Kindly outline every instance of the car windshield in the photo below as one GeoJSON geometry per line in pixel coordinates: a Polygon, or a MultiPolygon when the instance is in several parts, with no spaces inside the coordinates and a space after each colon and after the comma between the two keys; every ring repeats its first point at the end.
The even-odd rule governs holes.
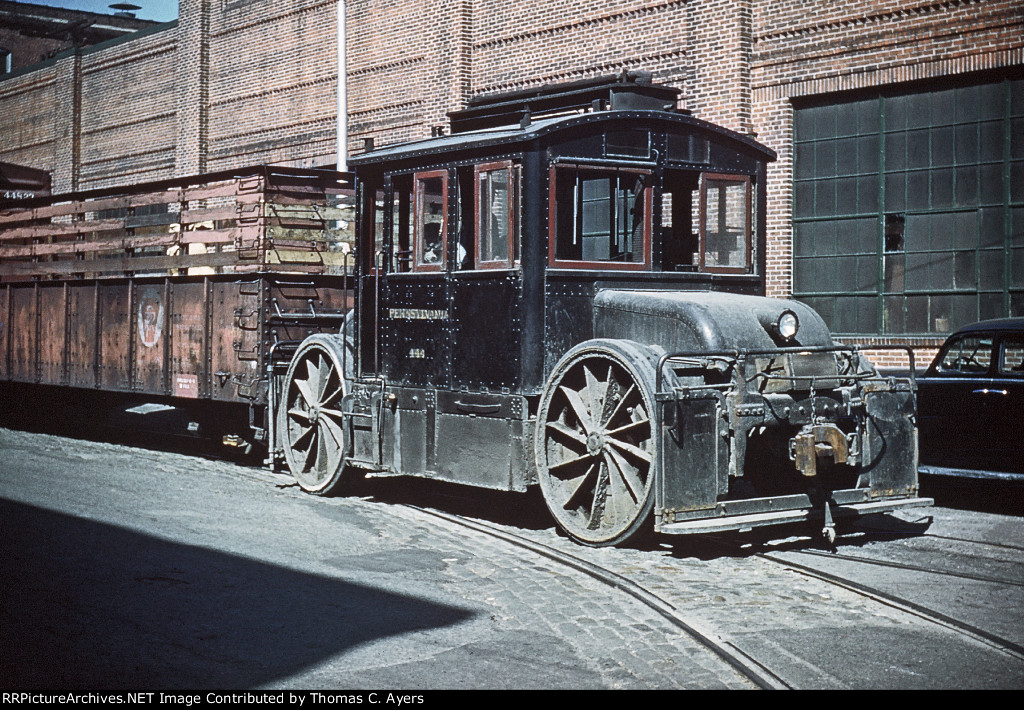
{"type": "Polygon", "coordinates": [[[949,345],[943,354],[938,365],[938,371],[945,372],[971,373],[975,374],[988,372],[991,363],[993,340],[992,336],[970,335],[956,340],[949,345]]]}

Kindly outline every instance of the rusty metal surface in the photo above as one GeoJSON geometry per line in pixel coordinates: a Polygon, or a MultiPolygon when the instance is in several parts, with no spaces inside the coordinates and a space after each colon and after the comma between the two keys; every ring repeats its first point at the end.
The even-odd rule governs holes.
{"type": "Polygon", "coordinates": [[[170,181],[35,199],[0,211],[0,380],[228,402],[262,401],[267,356],[275,343],[336,330],[350,304],[349,287],[352,212],[351,177],[337,173],[260,167],[170,181]]]}
{"type": "Polygon", "coordinates": [[[352,301],[341,280],[331,277],[310,277],[300,286],[291,281],[279,283],[275,274],[250,277],[228,276],[143,278],[112,280],[21,282],[0,285],[0,380],[229,402],[252,402],[266,396],[261,384],[272,344],[284,340],[299,340],[313,333],[336,332],[352,301]]]}

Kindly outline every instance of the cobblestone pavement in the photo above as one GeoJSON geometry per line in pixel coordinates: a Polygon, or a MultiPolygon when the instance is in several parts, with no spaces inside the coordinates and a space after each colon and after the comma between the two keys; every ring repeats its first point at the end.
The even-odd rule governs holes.
{"type": "MultiPolygon", "coordinates": [[[[750,688],[748,680],[656,612],[622,592],[553,560],[402,504],[408,502],[467,515],[626,576],[671,604],[690,626],[745,649],[796,688],[1023,688],[1022,664],[971,640],[958,639],[903,610],[817,580],[739,548],[715,551],[698,541],[662,540],[640,549],[588,549],[561,537],[522,497],[442,487],[443,496],[401,479],[368,481],[348,497],[322,499],[305,495],[285,476],[219,461],[0,429],[0,543],[5,560],[14,560],[14,588],[3,592],[0,620],[23,637],[68,645],[60,625],[49,624],[41,631],[23,620],[47,615],[46,599],[70,579],[83,598],[66,615],[83,636],[104,636],[98,644],[108,662],[89,661],[82,673],[97,677],[165,687],[370,688],[750,688]],[[121,606],[107,598],[114,594],[172,606],[176,616],[121,606]],[[89,538],[96,552],[43,545],[33,552],[37,539],[89,538]],[[126,619],[141,629],[123,640],[101,631],[126,619]],[[127,675],[116,664],[139,656],[153,659],[127,675]],[[62,515],[37,535],[31,525],[52,512],[62,515]],[[125,549],[146,549],[137,561],[115,562],[125,549]],[[60,561],[58,567],[35,572],[42,556],[60,561]],[[153,638],[147,629],[165,622],[172,628],[153,638]],[[132,531],[128,542],[110,542],[124,530],[132,531]],[[232,611],[211,615],[210,607],[232,611]]],[[[1022,519],[928,509],[914,515],[934,514],[939,532],[1024,540],[1022,519]]],[[[887,559],[900,550],[912,555],[913,537],[862,548],[887,559]]],[[[1019,586],[1000,590],[997,603],[1023,607],[1019,586]]],[[[957,586],[948,594],[968,596],[984,609],[987,591],[957,586]]],[[[94,639],[71,647],[71,653],[98,657],[94,639]]],[[[923,582],[900,576],[894,583],[939,588],[933,576],[923,582]]],[[[64,678],[64,685],[82,683],[78,676],[64,678]]]]}
{"type": "Polygon", "coordinates": [[[219,461],[0,429],[1,546],[10,574],[0,613],[6,629],[6,687],[244,687],[293,688],[750,688],[734,670],[638,601],[543,557],[482,534],[466,531],[413,508],[362,498],[313,498],[302,493],[284,477],[219,461]]]}

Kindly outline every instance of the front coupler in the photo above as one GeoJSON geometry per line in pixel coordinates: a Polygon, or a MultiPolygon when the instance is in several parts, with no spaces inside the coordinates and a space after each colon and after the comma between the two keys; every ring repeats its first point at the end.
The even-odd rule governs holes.
{"type": "Polygon", "coordinates": [[[655,528],[665,534],[733,530],[822,518],[830,528],[830,520],[932,503],[917,496],[917,433],[915,423],[915,380],[911,378],[883,378],[855,348],[829,346],[752,351],[671,353],[660,358],[656,396],[661,440],[655,515],[655,528]]]}

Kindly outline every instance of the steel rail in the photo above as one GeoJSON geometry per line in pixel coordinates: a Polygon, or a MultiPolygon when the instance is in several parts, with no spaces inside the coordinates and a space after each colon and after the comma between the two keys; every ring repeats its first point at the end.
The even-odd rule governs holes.
{"type": "Polygon", "coordinates": [[[823,557],[833,559],[837,559],[876,566],[892,568],[950,577],[955,577],[975,581],[1013,586],[1024,586],[1024,582],[994,577],[986,575],[980,575],[925,567],[918,565],[882,560],[877,560],[866,557],[818,550],[792,550],[794,554],[823,557]]]}
{"type": "Polygon", "coordinates": [[[898,610],[911,614],[931,623],[970,638],[1018,660],[1024,661],[1024,647],[1014,642],[921,605],[861,583],[802,564],[781,558],[771,553],[757,553],[757,557],[786,567],[797,573],[837,586],[898,610]]]}
{"type": "Polygon", "coordinates": [[[616,573],[570,554],[477,521],[405,503],[406,507],[502,540],[516,547],[528,550],[583,573],[600,582],[632,597],[660,615],[689,636],[712,652],[759,688],[768,690],[793,689],[790,685],[759,662],[745,653],[729,641],[699,630],[686,621],[673,605],[636,583],[616,573]]]}

